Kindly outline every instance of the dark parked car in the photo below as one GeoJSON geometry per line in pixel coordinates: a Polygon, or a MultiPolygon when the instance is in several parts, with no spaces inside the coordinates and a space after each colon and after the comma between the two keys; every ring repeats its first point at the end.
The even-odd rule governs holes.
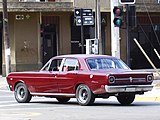
{"type": "Polygon", "coordinates": [[[40,71],[34,72],[18,72],[10,73],[7,77],[7,81],[9,85],[10,90],[14,92],[15,98],[17,102],[22,103],[29,102],[33,96],[42,96],[55,98],[61,103],[67,102],[72,98],[76,97],[77,100],[80,105],[90,105],[95,102],[95,98],[108,98],[111,96],[116,96],[118,101],[123,105],[127,105],[131,104],[134,100],[136,94],[143,94],[144,92],[151,91],[153,87],[152,85],[153,79],[153,74],[146,72],[139,72],[133,71],[121,60],[114,57],[109,56],[105,55],[87,55],[82,54],[78,55],[67,55],[57,56],[50,59],[44,66],[40,71]]]}

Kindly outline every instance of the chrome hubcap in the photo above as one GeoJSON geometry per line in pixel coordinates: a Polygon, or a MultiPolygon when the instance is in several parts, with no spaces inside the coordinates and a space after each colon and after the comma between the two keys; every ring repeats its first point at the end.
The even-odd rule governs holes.
{"type": "Polygon", "coordinates": [[[19,87],[18,86],[17,93],[17,98],[21,100],[24,99],[25,95],[25,88],[24,90],[23,86],[19,87]]]}
{"type": "Polygon", "coordinates": [[[85,103],[87,101],[88,97],[88,93],[87,88],[81,88],[79,92],[79,100],[83,103],[85,103]]]}

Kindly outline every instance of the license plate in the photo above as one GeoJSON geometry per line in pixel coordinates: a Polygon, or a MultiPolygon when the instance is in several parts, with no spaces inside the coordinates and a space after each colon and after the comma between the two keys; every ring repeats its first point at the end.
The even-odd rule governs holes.
{"type": "Polygon", "coordinates": [[[135,88],[126,88],[126,91],[129,92],[134,92],[135,90],[135,88]]]}

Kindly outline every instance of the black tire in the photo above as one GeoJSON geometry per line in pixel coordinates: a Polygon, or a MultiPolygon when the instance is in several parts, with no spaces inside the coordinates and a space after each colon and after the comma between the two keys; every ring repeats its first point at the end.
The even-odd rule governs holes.
{"type": "Polygon", "coordinates": [[[57,99],[59,103],[66,103],[71,99],[69,98],[65,97],[67,98],[64,97],[62,98],[55,98],[57,99]]]}
{"type": "Polygon", "coordinates": [[[129,105],[133,102],[135,98],[135,94],[131,94],[133,93],[129,94],[124,94],[117,96],[117,99],[121,105],[129,105]]]}
{"type": "Polygon", "coordinates": [[[18,83],[15,88],[14,94],[15,96],[15,100],[16,98],[17,102],[22,103],[26,103],[30,102],[30,101],[32,97],[25,84],[23,83],[18,83]]]}
{"type": "Polygon", "coordinates": [[[89,87],[83,84],[82,84],[78,86],[76,90],[76,98],[79,104],[83,106],[90,105],[92,105],[94,103],[95,99],[95,97],[91,90],[90,91],[89,87]]]}

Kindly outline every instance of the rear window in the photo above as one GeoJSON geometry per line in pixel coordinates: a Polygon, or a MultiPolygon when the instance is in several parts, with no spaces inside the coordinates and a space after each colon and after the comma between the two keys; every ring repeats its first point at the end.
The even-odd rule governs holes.
{"type": "Polygon", "coordinates": [[[110,69],[130,69],[123,61],[119,59],[105,58],[89,58],[88,60],[87,58],[87,63],[89,67],[90,70],[98,70],[103,69],[101,70],[110,69]]]}

